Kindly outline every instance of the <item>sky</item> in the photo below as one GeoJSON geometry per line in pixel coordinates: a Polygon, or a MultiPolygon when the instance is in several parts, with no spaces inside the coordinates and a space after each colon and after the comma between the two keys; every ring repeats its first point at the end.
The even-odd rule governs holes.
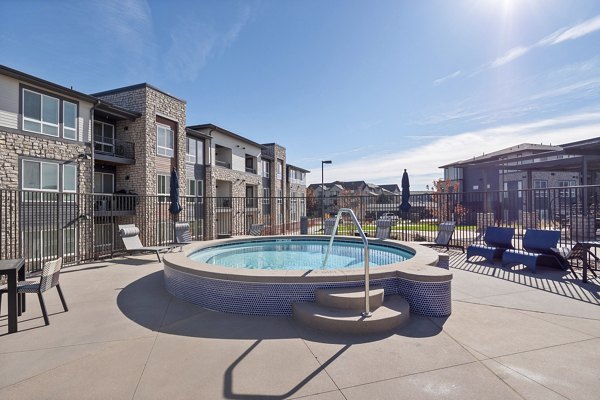
{"type": "Polygon", "coordinates": [[[212,123],[260,143],[276,142],[287,148],[287,162],[309,170],[308,183],[321,183],[321,160],[333,161],[325,167],[324,180],[362,180],[378,184],[400,183],[403,170],[408,169],[412,190],[422,190],[444,175],[440,166],[523,143],[559,144],[600,136],[600,0],[483,0],[363,1],[341,0],[186,1],[114,0],[63,1],[1,0],[0,5],[0,64],[88,94],[145,82],[187,101],[187,125],[212,123]]]}

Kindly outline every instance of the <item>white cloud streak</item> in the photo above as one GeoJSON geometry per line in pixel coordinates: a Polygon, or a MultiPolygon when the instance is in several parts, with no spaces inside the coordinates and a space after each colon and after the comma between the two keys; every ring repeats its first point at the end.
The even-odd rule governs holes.
{"type": "Polygon", "coordinates": [[[549,46],[558,44],[569,40],[573,40],[594,32],[600,29],[600,15],[568,28],[563,28],[544,38],[536,44],[540,46],[549,46]]]}
{"type": "MultiPolygon", "coordinates": [[[[439,166],[467,159],[522,143],[560,144],[598,136],[600,129],[600,111],[581,113],[527,123],[504,125],[486,129],[466,132],[433,140],[426,144],[408,149],[402,149],[390,154],[369,154],[357,159],[335,163],[326,168],[326,181],[341,180],[363,180],[374,183],[399,183],[404,167],[411,175],[411,187],[415,190],[422,190],[427,185],[431,185],[433,179],[442,177],[443,173],[439,166]]],[[[310,183],[320,182],[320,174],[309,174],[310,183]]]]}
{"type": "Polygon", "coordinates": [[[503,56],[499,57],[490,64],[490,67],[495,68],[505,65],[521,57],[529,52],[533,49],[539,47],[548,47],[571,40],[577,39],[600,30],[600,15],[570,27],[562,28],[543,38],[531,46],[517,46],[507,51],[503,56]]]}
{"type": "Polygon", "coordinates": [[[458,77],[462,74],[462,71],[461,70],[457,70],[457,71],[443,77],[434,80],[433,84],[436,86],[440,85],[446,81],[454,79],[458,77]]]}
{"type": "Polygon", "coordinates": [[[191,81],[195,80],[211,56],[230,47],[235,41],[250,19],[252,14],[250,8],[245,7],[240,10],[237,20],[230,27],[223,31],[212,28],[209,22],[196,23],[200,19],[196,16],[190,16],[179,23],[177,28],[171,34],[171,43],[165,67],[169,74],[181,81],[191,81]]]}
{"type": "MultiPolygon", "coordinates": [[[[466,76],[471,77],[487,69],[501,67],[514,61],[524,56],[536,48],[550,47],[567,41],[574,40],[593,33],[600,30],[600,15],[599,15],[580,23],[572,26],[562,28],[546,36],[530,46],[517,46],[510,49],[504,54],[498,57],[493,61],[481,66],[471,73],[466,74],[466,76]]],[[[438,86],[448,81],[465,75],[460,69],[456,71],[433,81],[434,86],[438,86]]]]}
{"type": "Polygon", "coordinates": [[[491,67],[498,67],[510,63],[516,59],[521,57],[529,52],[530,48],[520,46],[511,49],[504,55],[498,58],[491,63],[491,67]]]}

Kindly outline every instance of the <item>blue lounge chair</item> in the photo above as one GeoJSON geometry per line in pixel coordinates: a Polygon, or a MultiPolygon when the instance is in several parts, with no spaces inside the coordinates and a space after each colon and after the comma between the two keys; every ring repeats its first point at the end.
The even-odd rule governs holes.
{"type": "Polygon", "coordinates": [[[473,256],[481,256],[488,260],[501,259],[503,254],[506,250],[513,249],[512,240],[514,233],[514,228],[487,226],[485,232],[483,239],[486,244],[475,244],[468,246],[466,260],[473,256]]]}
{"type": "Polygon", "coordinates": [[[560,231],[528,229],[523,238],[523,250],[506,250],[502,257],[502,266],[522,264],[529,268],[535,273],[537,266],[543,266],[558,267],[564,270],[569,269],[569,264],[561,257],[557,251],[557,245],[560,238],[560,231]]]}

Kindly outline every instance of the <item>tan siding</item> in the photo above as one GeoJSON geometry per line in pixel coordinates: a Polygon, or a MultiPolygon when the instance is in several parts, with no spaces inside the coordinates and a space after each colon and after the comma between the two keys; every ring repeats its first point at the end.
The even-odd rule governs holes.
{"type": "Polygon", "coordinates": [[[19,92],[19,82],[12,78],[0,74],[0,125],[3,126],[14,129],[18,129],[19,92]]]}
{"type": "Polygon", "coordinates": [[[172,159],[166,157],[156,156],[156,162],[155,160],[156,169],[156,173],[159,174],[170,174],[170,172],[172,168],[172,159]]]}
{"type": "Polygon", "coordinates": [[[13,113],[4,111],[0,109],[0,126],[9,127],[7,128],[17,129],[18,125],[18,114],[13,113]]]}

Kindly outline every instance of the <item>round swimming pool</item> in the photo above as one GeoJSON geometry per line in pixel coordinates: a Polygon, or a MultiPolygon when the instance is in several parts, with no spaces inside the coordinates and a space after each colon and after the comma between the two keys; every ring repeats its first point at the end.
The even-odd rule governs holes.
{"type": "MultiPolygon", "coordinates": [[[[336,239],[333,244],[325,266],[323,262],[328,249],[329,243],[323,240],[285,239],[275,239],[235,243],[230,243],[207,248],[190,254],[189,258],[195,261],[232,268],[262,269],[269,270],[302,270],[311,269],[330,270],[360,268],[364,267],[364,244],[353,241],[347,241],[336,239]]],[[[414,252],[408,249],[380,244],[369,244],[369,267],[375,267],[404,261],[414,256],[414,252]]]]}
{"type": "MultiPolygon", "coordinates": [[[[329,241],[327,236],[295,236],[245,237],[199,242],[186,246],[182,252],[167,253],[164,257],[164,278],[167,291],[177,297],[212,310],[243,314],[272,315],[291,315],[293,303],[299,301],[315,301],[315,290],[322,288],[335,288],[364,287],[364,247],[360,238],[344,236],[335,238],[333,249],[325,268],[321,267],[329,241]]],[[[449,316],[451,311],[451,283],[452,275],[448,270],[436,267],[439,257],[436,251],[416,244],[391,240],[369,239],[370,283],[372,288],[383,288],[385,295],[399,294],[408,301],[411,313],[429,316],[449,316]]]]}

